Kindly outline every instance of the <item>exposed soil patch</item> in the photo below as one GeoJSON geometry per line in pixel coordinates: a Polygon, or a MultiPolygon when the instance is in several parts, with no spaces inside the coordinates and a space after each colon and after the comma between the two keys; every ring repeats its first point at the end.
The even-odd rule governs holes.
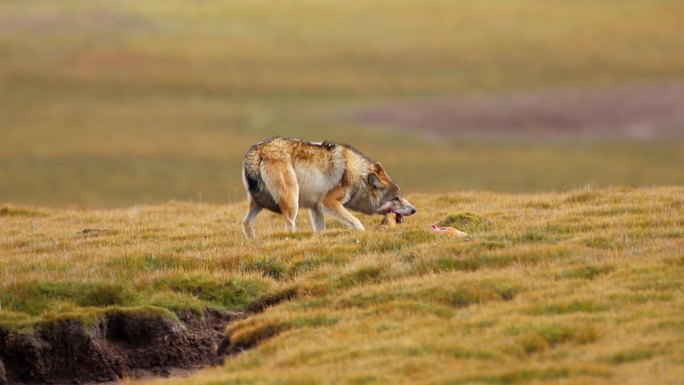
{"type": "Polygon", "coordinates": [[[134,314],[114,310],[92,325],[85,325],[75,320],[63,320],[38,327],[31,335],[0,330],[0,384],[71,384],[114,381],[125,376],[134,377],[150,375],[171,376],[177,368],[196,368],[222,362],[222,358],[217,353],[218,345],[223,338],[223,332],[227,323],[243,317],[242,313],[222,313],[207,310],[202,314],[188,313],[180,317],[180,322],[167,318],[160,314],[134,314]]]}
{"type": "Polygon", "coordinates": [[[490,135],[558,137],[621,137],[643,139],[670,137],[684,137],[684,82],[679,81],[663,84],[634,85],[606,88],[582,88],[537,92],[520,92],[502,95],[479,95],[387,104],[364,110],[354,116],[353,120],[367,124],[425,130],[443,134],[478,136],[490,135]]]}

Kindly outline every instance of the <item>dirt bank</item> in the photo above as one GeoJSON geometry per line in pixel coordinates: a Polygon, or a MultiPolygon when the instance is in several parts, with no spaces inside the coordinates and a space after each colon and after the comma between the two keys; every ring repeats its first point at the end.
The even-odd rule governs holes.
{"type": "Polygon", "coordinates": [[[582,88],[514,93],[498,95],[477,95],[389,103],[361,110],[351,120],[365,124],[424,130],[441,134],[479,136],[591,137],[620,137],[642,139],[684,137],[684,81],[674,81],[665,83],[596,88],[582,88]]]}
{"type": "Polygon", "coordinates": [[[168,375],[177,368],[197,368],[217,363],[223,360],[217,354],[217,348],[223,337],[223,331],[227,323],[243,317],[241,313],[221,313],[214,311],[207,311],[202,314],[188,313],[181,316],[179,321],[172,320],[160,314],[133,314],[120,311],[112,311],[92,325],[85,325],[75,320],[63,320],[40,326],[31,334],[20,333],[0,330],[0,384],[69,384],[113,381],[125,376],[168,375]]]}

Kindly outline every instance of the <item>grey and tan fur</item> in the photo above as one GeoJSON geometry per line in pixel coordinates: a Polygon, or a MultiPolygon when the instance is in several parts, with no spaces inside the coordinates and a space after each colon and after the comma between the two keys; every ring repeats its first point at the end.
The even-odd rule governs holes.
{"type": "Polygon", "coordinates": [[[373,161],[351,146],[326,142],[310,142],[294,139],[275,137],[251,146],[246,152],[243,164],[243,182],[248,193],[249,210],[242,223],[245,236],[249,238],[254,236],[254,223],[256,215],[265,208],[285,216],[287,230],[294,231],[299,208],[308,208],[314,230],[318,232],[325,230],[324,212],[349,227],[364,230],[364,226],[348,209],[367,214],[380,214],[395,213],[398,221],[404,216],[411,215],[417,211],[413,205],[401,197],[401,190],[379,163],[373,161]]]}

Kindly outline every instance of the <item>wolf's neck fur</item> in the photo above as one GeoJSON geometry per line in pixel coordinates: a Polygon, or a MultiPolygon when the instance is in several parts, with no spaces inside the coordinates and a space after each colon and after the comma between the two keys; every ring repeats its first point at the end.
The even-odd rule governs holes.
{"type": "Polygon", "coordinates": [[[347,208],[370,215],[375,214],[377,208],[373,206],[374,199],[370,196],[372,189],[369,188],[367,180],[372,166],[372,161],[357,151],[351,149],[349,156],[356,159],[347,162],[347,168],[356,167],[356,170],[348,170],[348,175],[354,175],[357,180],[349,180],[348,182],[352,188],[349,195],[349,200],[343,205],[347,208]]]}

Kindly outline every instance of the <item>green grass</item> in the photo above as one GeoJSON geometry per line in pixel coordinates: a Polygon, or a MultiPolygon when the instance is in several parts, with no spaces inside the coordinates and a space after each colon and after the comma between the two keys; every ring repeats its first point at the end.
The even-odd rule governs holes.
{"type": "Polygon", "coordinates": [[[225,364],[170,383],[316,384],[323,383],[551,383],[677,383],[684,373],[681,309],[684,305],[681,256],[683,249],[684,206],[679,203],[684,190],[673,188],[619,188],[574,190],[566,193],[512,195],[471,192],[407,196],[419,207],[419,213],[391,231],[373,231],[381,218],[359,216],[369,232],[362,233],[333,226],[320,236],[308,231],[308,217],[301,215],[298,234],[282,233],[282,218],[266,213],[257,218],[257,240],[244,241],[238,224],[247,207],[243,204],[225,206],[179,203],[111,210],[74,210],[8,206],[8,210],[41,215],[3,215],[0,231],[0,327],[30,332],[34,325],[72,317],[87,323],[109,311],[150,311],[170,317],[188,310],[216,309],[261,311],[227,327],[232,351],[250,350],[227,359],[225,364]],[[488,222],[463,239],[429,233],[429,224],[464,216],[488,222]]]}

